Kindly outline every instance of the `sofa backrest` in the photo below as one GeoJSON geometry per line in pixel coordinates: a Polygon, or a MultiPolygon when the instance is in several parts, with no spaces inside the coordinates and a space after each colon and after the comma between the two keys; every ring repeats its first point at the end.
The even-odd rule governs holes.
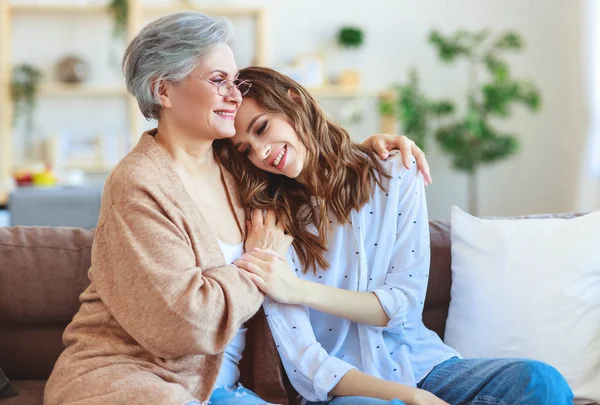
{"type": "Polygon", "coordinates": [[[11,379],[43,379],[48,377],[57,358],[63,349],[62,340],[63,331],[79,308],[79,296],[89,284],[87,274],[90,264],[93,231],[76,228],[25,227],[0,228],[0,366],[11,379]]]}
{"type": "Polygon", "coordinates": [[[445,220],[437,220],[435,221],[430,221],[430,235],[431,257],[429,281],[423,313],[423,322],[430,329],[434,331],[443,339],[450,301],[451,281],[451,245],[450,222],[445,220]]]}
{"type": "MultiPolygon", "coordinates": [[[[89,284],[88,273],[94,231],[74,228],[20,227],[0,228],[0,366],[11,379],[42,379],[48,377],[56,360],[63,349],[62,333],[80,307],[79,296],[89,284]]],[[[431,261],[429,282],[423,316],[424,324],[443,338],[450,300],[451,280],[451,238],[449,221],[430,221],[431,247],[431,261]]],[[[529,218],[572,218],[583,214],[567,213],[512,217],[512,219],[529,218]]]]}

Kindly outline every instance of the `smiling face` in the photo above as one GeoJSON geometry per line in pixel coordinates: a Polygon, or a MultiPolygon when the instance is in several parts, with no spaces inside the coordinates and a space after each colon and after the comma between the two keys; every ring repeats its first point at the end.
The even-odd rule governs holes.
{"type": "Polygon", "coordinates": [[[168,120],[190,133],[207,135],[213,139],[231,138],[235,133],[234,119],[242,100],[239,90],[235,88],[229,95],[225,96],[218,94],[217,87],[223,80],[236,80],[238,72],[231,48],[224,44],[217,46],[201,60],[200,64],[181,82],[175,84],[166,82],[160,92],[160,97],[163,107],[160,118],[168,120]]]}
{"type": "Polygon", "coordinates": [[[236,134],[231,140],[235,149],[246,156],[254,166],[262,170],[292,178],[298,178],[301,174],[305,164],[307,152],[297,133],[285,116],[270,114],[260,109],[256,101],[251,98],[245,98],[237,113],[235,121],[236,134]]]}

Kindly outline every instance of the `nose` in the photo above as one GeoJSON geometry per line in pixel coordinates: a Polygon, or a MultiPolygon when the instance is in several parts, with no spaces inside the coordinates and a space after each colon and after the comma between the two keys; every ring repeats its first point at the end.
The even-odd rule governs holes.
{"type": "Polygon", "coordinates": [[[259,158],[264,161],[268,159],[270,155],[271,149],[270,145],[268,143],[264,142],[257,142],[256,146],[255,144],[255,149],[259,158]]]}
{"type": "Polygon", "coordinates": [[[240,90],[236,87],[234,87],[230,93],[226,96],[224,97],[224,101],[234,103],[239,105],[242,101],[242,96],[240,90]]]}

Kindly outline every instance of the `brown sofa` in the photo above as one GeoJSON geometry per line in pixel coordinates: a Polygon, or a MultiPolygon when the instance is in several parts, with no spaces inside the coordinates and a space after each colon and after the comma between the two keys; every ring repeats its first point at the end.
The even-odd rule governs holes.
{"type": "MultiPolygon", "coordinates": [[[[19,396],[0,400],[0,405],[41,405],[44,385],[56,360],[63,348],[61,338],[64,329],[78,309],[79,305],[78,297],[88,285],[87,271],[90,265],[90,255],[94,231],[72,228],[24,227],[0,228],[0,367],[12,381],[13,386],[19,391],[19,396]]],[[[430,279],[424,313],[424,323],[443,337],[450,299],[451,274],[450,265],[450,226],[448,221],[430,221],[432,255],[430,279]]],[[[556,217],[571,218],[580,214],[561,214],[557,215],[538,215],[534,218],[556,217]]]]}

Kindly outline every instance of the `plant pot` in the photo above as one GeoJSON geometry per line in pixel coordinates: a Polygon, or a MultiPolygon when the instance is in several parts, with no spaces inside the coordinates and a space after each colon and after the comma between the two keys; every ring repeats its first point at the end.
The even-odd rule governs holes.
{"type": "Polygon", "coordinates": [[[360,83],[360,72],[356,69],[344,69],[340,74],[338,82],[340,86],[345,87],[358,87],[360,83]]]}
{"type": "Polygon", "coordinates": [[[90,67],[88,63],[78,56],[71,55],[63,58],[59,61],[56,67],[56,76],[58,81],[67,84],[78,84],[84,82],[89,77],[90,67]]]}

